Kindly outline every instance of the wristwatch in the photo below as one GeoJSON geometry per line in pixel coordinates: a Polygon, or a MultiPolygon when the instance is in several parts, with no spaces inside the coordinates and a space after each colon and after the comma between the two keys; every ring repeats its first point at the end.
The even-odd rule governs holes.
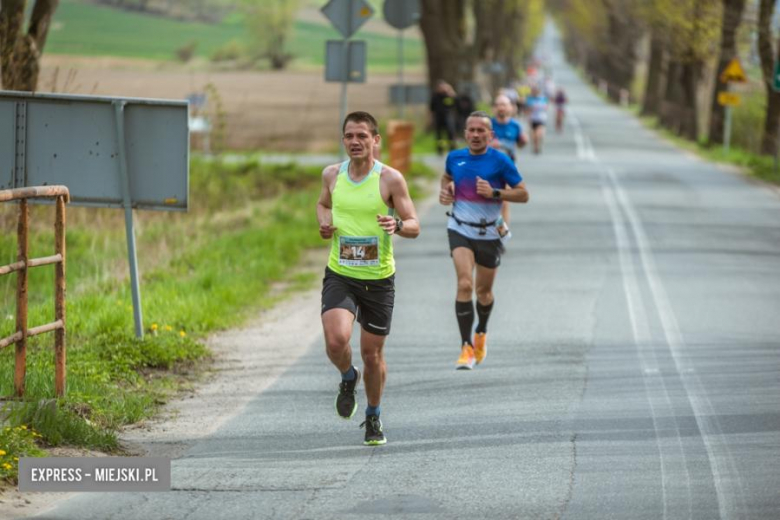
{"type": "Polygon", "coordinates": [[[402,230],[403,228],[403,221],[399,218],[396,217],[395,220],[396,227],[395,231],[396,233],[402,230]]]}
{"type": "Polygon", "coordinates": [[[496,189],[494,188],[492,192],[492,197],[495,199],[500,199],[501,197],[501,191],[500,189],[496,189]]]}

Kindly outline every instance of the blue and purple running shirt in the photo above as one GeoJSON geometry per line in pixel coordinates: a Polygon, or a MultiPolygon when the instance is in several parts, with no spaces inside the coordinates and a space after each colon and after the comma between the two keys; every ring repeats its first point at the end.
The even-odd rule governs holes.
{"type": "MultiPolygon", "coordinates": [[[[486,198],[476,193],[476,180],[477,176],[489,182],[493,188],[502,189],[508,185],[513,188],[522,182],[522,178],[513,162],[507,155],[493,148],[488,148],[484,154],[474,155],[467,148],[449,152],[446,161],[446,172],[454,180],[455,190],[453,213],[460,221],[479,223],[484,219],[486,223],[494,222],[500,215],[502,200],[486,198]]],[[[488,226],[484,235],[480,235],[480,228],[459,223],[450,216],[447,227],[468,238],[479,240],[495,240],[500,238],[494,225],[488,226]]]]}

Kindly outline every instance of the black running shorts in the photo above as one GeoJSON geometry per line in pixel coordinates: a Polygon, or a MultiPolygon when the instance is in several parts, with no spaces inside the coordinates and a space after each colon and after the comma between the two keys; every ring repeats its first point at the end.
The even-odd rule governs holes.
{"type": "Polygon", "coordinates": [[[458,247],[464,247],[473,251],[475,258],[476,264],[488,268],[497,268],[500,264],[501,258],[504,248],[500,239],[488,240],[477,240],[466,237],[451,229],[448,229],[449,244],[451,252],[458,247]]]}
{"type": "Polygon", "coordinates": [[[331,309],[340,308],[348,310],[354,314],[364,330],[374,334],[384,336],[389,335],[393,311],[395,291],[394,284],[395,274],[388,278],[376,280],[362,280],[341,275],[326,267],[323,281],[321,314],[331,309]]]}

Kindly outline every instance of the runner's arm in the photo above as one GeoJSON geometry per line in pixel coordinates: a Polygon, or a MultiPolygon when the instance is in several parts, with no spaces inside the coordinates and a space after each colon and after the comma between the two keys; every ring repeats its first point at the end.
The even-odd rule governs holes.
{"type": "Polygon", "coordinates": [[[509,187],[502,189],[498,189],[499,197],[503,201],[519,203],[527,203],[529,200],[529,194],[526,188],[524,181],[522,181],[513,187],[509,187]]]}
{"type": "Polygon", "coordinates": [[[445,173],[442,176],[440,183],[441,187],[440,191],[439,200],[440,204],[445,205],[449,205],[453,203],[454,199],[454,182],[452,177],[445,173]]]}
{"type": "Polygon", "coordinates": [[[336,228],[332,226],[332,206],[331,187],[337,171],[332,165],[323,169],[323,183],[321,192],[316,209],[319,226],[319,232],[322,239],[331,239],[336,228]]]}
{"type": "Polygon", "coordinates": [[[389,185],[389,193],[392,205],[395,209],[395,216],[385,215],[377,215],[377,220],[380,226],[389,234],[395,234],[405,238],[416,238],[420,232],[420,224],[413,203],[409,194],[407,185],[405,179],[401,173],[391,169],[391,175],[389,185]],[[396,218],[400,220],[402,229],[398,229],[396,218]]]}

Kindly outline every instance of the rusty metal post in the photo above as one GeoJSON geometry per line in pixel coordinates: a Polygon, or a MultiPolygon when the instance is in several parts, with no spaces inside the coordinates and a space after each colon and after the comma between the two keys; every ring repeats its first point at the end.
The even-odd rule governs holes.
{"type": "Polygon", "coordinates": [[[66,298],[66,254],[65,227],[66,221],[64,196],[59,196],[56,200],[55,241],[55,254],[61,255],[61,259],[55,266],[55,321],[61,321],[61,327],[55,330],[55,392],[58,397],[64,396],[66,380],[66,348],[65,343],[66,337],[65,320],[66,310],[65,306],[66,298]]]}
{"type": "Polygon", "coordinates": [[[17,261],[26,263],[24,267],[17,272],[17,305],[16,326],[17,332],[22,335],[16,343],[15,376],[14,381],[16,395],[21,398],[24,394],[24,390],[26,370],[27,314],[28,269],[27,265],[29,252],[28,237],[29,207],[26,199],[21,199],[19,203],[18,238],[18,250],[17,261]]]}

